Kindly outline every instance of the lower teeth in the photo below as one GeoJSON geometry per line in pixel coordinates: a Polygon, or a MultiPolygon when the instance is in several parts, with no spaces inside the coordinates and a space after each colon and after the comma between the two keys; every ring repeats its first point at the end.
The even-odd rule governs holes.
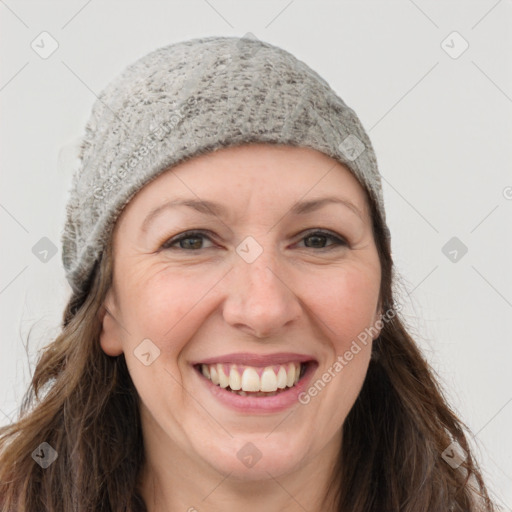
{"type": "Polygon", "coordinates": [[[239,395],[242,396],[263,397],[270,397],[278,394],[291,388],[289,388],[281,389],[277,391],[271,392],[246,392],[242,390],[236,391],[238,390],[233,390],[227,386],[226,390],[239,395]]]}

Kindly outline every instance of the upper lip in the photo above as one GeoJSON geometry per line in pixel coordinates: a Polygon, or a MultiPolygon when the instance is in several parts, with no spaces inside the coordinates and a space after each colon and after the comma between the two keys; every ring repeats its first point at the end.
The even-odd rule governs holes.
{"type": "Polygon", "coordinates": [[[316,359],[310,355],[295,353],[280,353],[261,355],[263,354],[247,353],[231,353],[212,357],[191,363],[194,365],[199,364],[215,364],[219,363],[224,364],[238,364],[252,366],[269,366],[277,364],[281,364],[291,362],[302,362],[313,361],[316,359]]]}

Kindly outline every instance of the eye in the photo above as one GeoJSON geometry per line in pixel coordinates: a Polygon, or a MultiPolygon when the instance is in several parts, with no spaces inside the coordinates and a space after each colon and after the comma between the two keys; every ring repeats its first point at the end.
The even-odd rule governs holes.
{"type": "Polygon", "coordinates": [[[307,248],[326,249],[336,248],[332,246],[345,246],[348,247],[348,243],[344,239],[329,232],[322,230],[314,230],[316,231],[311,231],[304,236],[301,241],[312,240],[312,245],[305,244],[307,248]],[[323,247],[318,247],[318,245],[323,245],[321,244],[327,240],[330,240],[334,242],[331,246],[323,247]]]}
{"type": "Polygon", "coordinates": [[[196,250],[201,249],[200,245],[202,245],[202,240],[206,238],[206,239],[211,240],[204,232],[200,231],[188,231],[170,239],[164,243],[161,247],[164,249],[171,249],[175,245],[179,243],[180,245],[179,249],[191,250],[196,250]],[[188,241],[193,241],[190,243],[186,242],[188,241]]]}
{"type": "MultiPolygon", "coordinates": [[[[203,239],[212,240],[204,231],[193,230],[195,231],[188,231],[170,239],[162,245],[162,249],[167,249],[176,248],[175,245],[179,243],[178,249],[191,250],[193,251],[203,249],[209,247],[202,247],[203,239]]],[[[306,243],[306,248],[311,248],[320,250],[334,248],[333,246],[348,246],[348,243],[340,237],[329,232],[321,230],[314,230],[306,234],[301,240],[302,241],[310,240],[312,243],[306,243]],[[334,243],[329,246],[325,247],[320,246],[329,240],[334,243]]]]}

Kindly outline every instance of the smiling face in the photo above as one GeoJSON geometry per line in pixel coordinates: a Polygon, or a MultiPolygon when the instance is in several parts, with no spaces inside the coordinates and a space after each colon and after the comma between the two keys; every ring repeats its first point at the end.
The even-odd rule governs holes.
{"type": "Polygon", "coordinates": [[[247,481],[296,474],[307,469],[311,475],[335,460],[341,441],[341,428],[363,384],[371,353],[371,340],[339,370],[338,356],[344,356],[357,336],[379,318],[380,265],[364,190],[353,175],[343,166],[322,153],[306,148],[257,144],[228,148],[189,160],[169,170],[141,189],[125,208],[115,227],[113,242],[114,267],[113,286],[104,302],[109,312],[104,317],[100,343],[105,353],[115,356],[124,352],[128,369],[141,400],[141,415],[146,455],[154,469],[165,473],[194,471],[193,475],[221,474],[247,481]],[[326,373],[332,376],[307,403],[298,400],[326,373]],[[294,209],[295,204],[328,197],[342,201],[294,209]],[[219,207],[173,205],[166,203],[179,201],[213,201],[219,207]],[[258,389],[276,390],[272,396],[255,396],[258,389]],[[228,389],[245,387],[247,397],[228,389]]]}

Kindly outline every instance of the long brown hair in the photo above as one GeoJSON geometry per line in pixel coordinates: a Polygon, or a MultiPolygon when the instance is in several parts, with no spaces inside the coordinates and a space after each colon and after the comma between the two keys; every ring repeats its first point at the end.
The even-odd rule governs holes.
{"type": "MultiPolygon", "coordinates": [[[[23,399],[17,421],[0,429],[0,511],[55,512],[132,512],[147,511],[138,487],[144,457],[138,394],[129,375],[124,356],[112,357],[105,354],[98,343],[102,325],[98,316],[112,280],[112,246],[110,242],[97,263],[85,294],[72,296],[65,309],[60,335],[42,350],[30,385],[23,399]],[[45,470],[30,456],[42,442],[47,442],[58,454],[56,460],[45,470]]],[[[363,387],[342,428],[342,446],[327,494],[337,510],[345,512],[494,512],[496,508],[490,499],[464,430],[469,431],[448,405],[434,372],[422,355],[398,314],[386,322],[373,346],[372,357],[363,387]],[[467,457],[455,470],[440,456],[453,440],[467,452],[467,457]]],[[[367,196],[371,212],[373,232],[381,264],[382,276],[380,292],[384,312],[394,307],[393,284],[396,279],[389,240],[384,236],[384,226],[374,202],[367,196]]]]}

